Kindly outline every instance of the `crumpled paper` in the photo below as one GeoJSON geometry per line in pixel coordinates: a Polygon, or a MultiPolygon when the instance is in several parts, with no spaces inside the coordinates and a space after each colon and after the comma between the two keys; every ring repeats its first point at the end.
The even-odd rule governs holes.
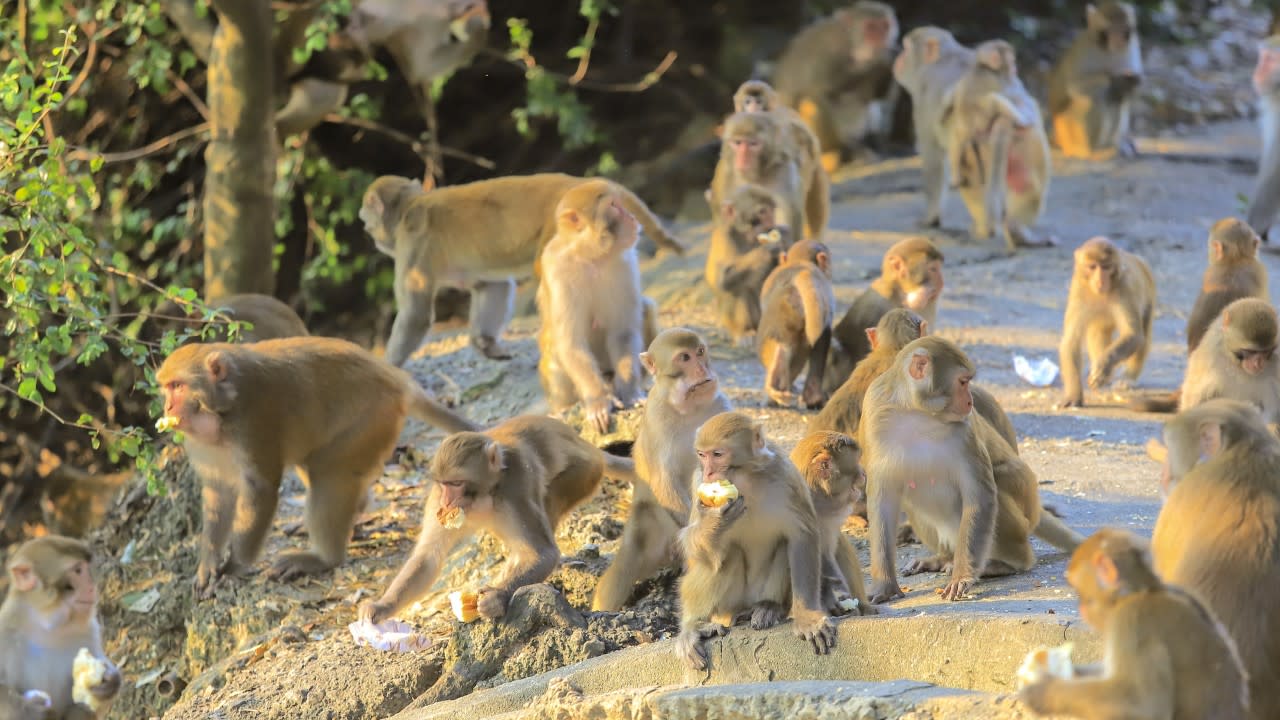
{"type": "Polygon", "coordinates": [[[383,651],[407,652],[424,649],[431,645],[430,638],[417,634],[408,623],[395,619],[389,619],[380,623],[375,624],[367,620],[360,620],[349,624],[348,628],[356,644],[368,646],[383,651]]]}
{"type": "Polygon", "coordinates": [[[1020,355],[1014,354],[1013,361],[1015,373],[1021,378],[1034,386],[1041,387],[1049,386],[1056,378],[1059,370],[1058,366],[1050,359],[1046,357],[1032,362],[1020,355]]]}

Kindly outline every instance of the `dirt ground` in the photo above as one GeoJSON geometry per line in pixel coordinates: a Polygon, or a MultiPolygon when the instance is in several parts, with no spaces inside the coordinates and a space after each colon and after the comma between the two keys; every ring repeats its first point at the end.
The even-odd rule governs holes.
{"type": "MultiPolygon", "coordinates": [[[[617,546],[631,489],[608,480],[601,494],[569,517],[557,534],[564,560],[545,587],[520,598],[507,622],[459,625],[447,610],[446,592],[483,583],[501,560],[501,547],[489,537],[459,548],[429,596],[400,616],[434,641],[430,649],[390,654],[355,646],[347,629],[358,600],[381,593],[411,549],[419,527],[426,482],[423,472],[442,435],[412,422],[357,528],[348,562],[330,575],[284,585],[253,576],[223,584],[213,600],[194,603],[191,591],[200,496],[182,461],[168,464],[169,495],[132,494],[94,541],[106,555],[102,609],[108,650],[128,679],[112,718],[385,718],[407,707],[453,698],[627,647],[672,636],[675,627],[674,574],[663,574],[636,589],[636,603],[623,613],[589,613],[589,596],[617,546]]],[[[957,197],[944,210],[945,229],[932,235],[948,256],[938,332],[965,347],[979,368],[978,382],[994,392],[1019,430],[1021,453],[1038,472],[1047,501],[1057,505],[1071,525],[1085,532],[1109,523],[1149,534],[1158,510],[1157,468],[1146,460],[1140,445],[1158,432],[1161,417],[1127,412],[1112,393],[1090,393],[1084,410],[1054,411],[1060,387],[1032,388],[1013,373],[1012,355],[1055,359],[1073,247],[1101,233],[1150,262],[1159,288],[1153,352],[1138,387],[1173,388],[1184,367],[1184,324],[1205,263],[1207,229],[1217,218],[1242,212],[1240,195],[1251,191],[1249,164],[1231,161],[1257,154],[1253,126],[1240,120],[1143,140],[1143,158],[1099,164],[1056,160],[1047,210],[1037,229],[1060,238],[1062,247],[1008,255],[997,243],[967,240],[968,217],[957,197]]],[[[846,306],[876,273],[884,249],[915,230],[920,211],[918,163],[893,161],[837,176],[830,233],[839,302],[846,306]]],[[[788,450],[803,434],[809,412],[766,407],[761,366],[752,351],[738,350],[715,325],[702,275],[706,227],[683,228],[695,251],[645,263],[645,290],[660,302],[662,326],[685,325],[705,334],[725,392],[737,407],[765,421],[768,433],[788,450]]],[[[409,366],[422,383],[486,424],[523,412],[546,412],[536,375],[535,317],[521,317],[508,336],[517,358],[501,363],[477,357],[457,330],[435,335],[409,366]]],[[[1067,616],[1075,612],[1061,579],[1065,557],[1037,544],[1042,560],[1028,575],[982,582],[976,602],[996,611],[1028,598],[1052,598],[1067,616]]],[[[303,489],[288,482],[265,557],[306,542],[300,526],[303,489]]],[[[893,604],[904,612],[924,612],[934,605],[940,575],[909,577],[909,597],[893,604]]],[[[1263,261],[1275,273],[1280,260],[1268,254],[1263,261]]],[[[866,563],[866,538],[853,534],[866,563]]],[[[920,552],[919,546],[905,546],[899,556],[920,552]]]]}

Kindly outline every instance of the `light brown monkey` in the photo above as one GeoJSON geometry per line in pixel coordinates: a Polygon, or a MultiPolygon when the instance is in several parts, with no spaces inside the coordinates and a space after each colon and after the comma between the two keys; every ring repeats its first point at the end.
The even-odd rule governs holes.
{"type": "Polygon", "coordinates": [[[1194,352],[1207,329],[1225,307],[1238,299],[1249,297],[1269,299],[1267,270],[1256,256],[1261,240],[1247,224],[1235,218],[1225,218],[1216,222],[1211,228],[1208,241],[1209,263],[1203,277],[1201,291],[1188,318],[1186,333],[1189,353],[1194,352]]]}
{"type": "Polygon", "coordinates": [[[710,657],[701,640],[720,633],[739,613],[748,612],[753,629],[773,627],[790,615],[797,635],[821,655],[835,646],[837,631],[822,604],[821,535],[809,492],[798,470],[776,446],[766,441],[762,426],[741,412],[726,412],[709,419],[697,432],[695,446],[701,469],[694,482],[730,481],[741,495],[723,506],[712,508],[694,500],[687,527],[679,533],[687,567],[679,585],[681,624],[675,647],[677,656],[698,671],[707,668],[710,657]]]}
{"type": "Polygon", "coordinates": [[[950,341],[930,335],[912,342],[900,351],[892,367],[873,382],[867,392],[859,431],[869,482],[868,506],[872,557],[870,599],[877,603],[902,596],[894,568],[895,541],[900,509],[905,510],[914,532],[935,555],[907,563],[902,573],[949,572],[952,577],[943,590],[943,598],[953,600],[963,597],[978,578],[1006,575],[1028,570],[1036,560],[1028,537],[1032,533],[1063,550],[1074,550],[1081,537],[1041,507],[1036,475],[982,416],[975,413],[970,385],[976,370],[967,356],[950,341]]]}
{"type": "Polygon", "coordinates": [[[892,112],[881,105],[892,105],[891,58],[899,33],[898,21],[892,7],[879,1],[861,0],[803,29],[793,38],[778,59],[773,79],[783,103],[799,111],[821,143],[823,164],[829,173],[839,165],[842,149],[886,131],[884,118],[892,112]],[[851,127],[853,137],[844,136],[840,126],[851,127]],[[845,118],[836,117],[836,103],[845,118]]]}
{"type": "Polygon", "coordinates": [[[89,720],[106,714],[121,685],[121,674],[104,654],[97,612],[97,590],[90,567],[92,557],[88,546],[80,541],[60,536],[46,536],[27,541],[14,552],[7,565],[10,583],[8,595],[0,606],[0,695],[6,689],[10,691],[8,698],[0,697],[0,713],[9,710],[15,717],[48,717],[35,711],[37,703],[28,703],[15,709],[16,697],[32,691],[41,691],[52,701],[49,710],[55,718],[89,720]],[[88,689],[99,706],[98,712],[73,700],[72,669],[75,658],[83,647],[107,666],[101,681],[88,689]]]}
{"type": "Polygon", "coordinates": [[[424,86],[468,63],[486,44],[491,20],[486,0],[361,0],[354,3],[345,34],[368,53],[373,45],[383,45],[389,49],[404,76],[415,86],[424,86]]]}
{"type": "Polygon", "coordinates": [[[757,184],[773,194],[782,217],[778,222],[791,228],[798,234],[801,228],[806,228],[809,236],[819,236],[826,228],[814,226],[815,219],[807,217],[801,159],[787,153],[789,133],[785,120],[773,113],[739,112],[729,116],[724,125],[720,155],[710,188],[709,201],[712,208],[719,208],[735,189],[744,183],[757,184]]]}
{"type": "Polygon", "coordinates": [[[1143,70],[1134,7],[1127,3],[1103,0],[1096,5],[1086,5],[1086,30],[1078,34],[1051,72],[1049,79],[1048,107],[1053,121],[1054,141],[1067,157],[1103,159],[1119,153],[1127,157],[1136,153],[1129,131],[1131,102],[1141,81],[1143,70]]]}
{"type": "Polygon", "coordinates": [[[932,326],[936,327],[937,305],[944,287],[943,268],[944,256],[927,237],[915,236],[897,242],[887,250],[882,260],[881,274],[854,302],[833,329],[834,345],[825,389],[831,392],[845,381],[859,362],[871,352],[866,329],[876,326],[882,316],[894,308],[904,307],[916,312],[932,326]]]}
{"type": "Polygon", "coordinates": [[[1124,363],[1126,384],[1134,382],[1140,374],[1150,347],[1156,288],[1150,268],[1142,258],[1119,248],[1105,237],[1098,236],[1088,240],[1075,250],[1073,272],[1065,311],[1063,335],[1059,350],[1064,395],[1059,407],[1081,407],[1084,403],[1083,385],[1081,381],[1082,345],[1087,347],[1090,369],[1087,380],[1090,388],[1099,389],[1109,384],[1115,368],[1124,363]]]}
{"type": "Polygon", "coordinates": [[[1102,664],[1075,666],[1073,679],[1050,677],[1023,688],[1018,698],[1037,713],[1068,716],[1090,720],[1109,720],[1115,718],[1246,718],[1249,702],[1244,670],[1234,644],[1221,624],[1197,597],[1178,586],[1164,584],[1152,570],[1143,541],[1130,533],[1106,527],[1089,537],[1074,553],[1067,567],[1066,579],[1079,595],[1080,617],[1097,630],[1103,639],[1104,657],[1102,664]]]}
{"type": "Polygon", "coordinates": [[[1273,681],[1280,669],[1280,626],[1273,610],[1273,601],[1280,589],[1280,442],[1270,431],[1255,406],[1233,400],[1219,399],[1204,402],[1165,423],[1164,436],[1168,449],[1161,489],[1168,496],[1156,522],[1152,543],[1155,571],[1166,581],[1196,593],[1225,626],[1235,642],[1248,675],[1253,719],[1280,717],[1280,690],[1273,681]]]}
{"type": "Polygon", "coordinates": [[[633,482],[631,503],[619,548],[607,572],[599,579],[592,603],[592,610],[617,611],[627,602],[637,581],[644,579],[678,558],[677,535],[690,516],[691,481],[698,464],[693,449],[696,430],[712,416],[730,410],[730,402],[720,391],[705,342],[695,332],[682,328],[663,330],[640,359],[655,382],[648,395],[633,451],[638,481],[633,482]]]}
{"type": "Polygon", "coordinates": [[[1056,238],[1034,236],[1029,228],[1041,215],[1050,180],[1049,149],[1036,100],[1027,91],[1018,76],[1014,51],[1010,44],[1000,39],[979,44],[974,51],[974,61],[956,82],[942,105],[943,140],[948,152],[952,185],[957,187],[973,219],[973,236],[988,239],[999,229],[1009,248],[1057,245],[1056,238]]]}
{"type": "Polygon", "coordinates": [[[207,341],[227,341],[229,334],[227,324],[232,321],[243,323],[235,338],[237,342],[254,342],[262,340],[309,335],[304,322],[290,306],[272,296],[254,293],[245,293],[210,299],[205,304],[212,313],[208,321],[199,313],[189,312],[177,302],[165,301],[151,313],[152,320],[158,321],[157,333],[165,329],[179,330],[188,327],[197,328],[207,325],[203,339],[207,341]]]}
{"type": "MultiPolygon", "coordinates": [[[[421,183],[407,178],[386,175],[375,180],[365,193],[359,216],[379,250],[394,258],[397,311],[385,356],[394,365],[401,365],[419,347],[432,325],[435,293],[443,284],[471,287],[476,295],[472,303],[472,345],[489,358],[504,359],[511,356],[497,341],[513,310],[515,277],[531,272],[544,246],[556,234],[556,208],[566,192],[588,180],[564,174],[541,174],[526,176],[511,176],[424,191],[421,183]]],[[[638,219],[647,234],[661,247],[684,252],[639,198],[619,185],[613,185],[622,206],[638,219]]]]}
{"type": "Polygon", "coordinates": [[[1269,231],[1280,209],[1280,35],[1272,35],[1260,43],[1258,60],[1252,75],[1253,86],[1260,98],[1260,111],[1259,122],[1262,145],[1257,175],[1245,218],[1264,240],[1268,239],[1269,231]]]}
{"type": "Polygon", "coordinates": [[[760,318],[760,292],[765,280],[777,265],[781,252],[792,241],[790,229],[776,223],[777,204],[773,194],[758,185],[744,183],[737,186],[716,211],[716,222],[711,235],[704,275],[714,294],[720,321],[740,345],[748,343],[758,327],[760,318]],[[771,239],[776,234],[778,241],[771,239]]]}
{"type": "Polygon", "coordinates": [[[830,212],[830,180],[821,160],[822,152],[818,140],[804,120],[791,108],[781,103],[775,90],[768,84],[759,80],[752,80],[743,83],[734,94],[734,112],[768,112],[778,117],[784,126],[783,138],[787,140],[790,147],[785,151],[799,160],[806,215],[805,238],[819,237],[827,225],[830,212]]]}
{"type": "Polygon", "coordinates": [[[797,444],[790,456],[792,462],[800,471],[809,490],[819,527],[823,570],[822,604],[830,615],[844,615],[851,611],[841,604],[848,599],[857,600],[857,606],[852,611],[860,615],[876,614],[876,609],[870,605],[864,589],[862,569],[855,550],[843,533],[842,526],[857,505],[865,503],[866,477],[860,464],[861,448],[852,437],[838,432],[819,431],[810,433],[797,444]]]}
{"type": "Polygon", "coordinates": [[[447,558],[458,544],[481,529],[491,531],[507,548],[507,559],[499,579],[479,592],[477,611],[489,620],[505,615],[512,594],[521,587],[543,581],[557,566],[561,557],[555,539],[555,528],[571,510],[594,494],[607,467],[625,477],[631,475],[631,460],[608,455],[579,437],[573,428],[556,419],[543,416],[517,416],[486,431],[454,433],[442,443],[432,461],[433,484],[425,505],[422,529],[414,550],[379,600],[365,602],[359,607],[359,617],[377,623],[387,619],[428,592],[447,558]],[[450,513],[459,511],[463,518],[459,527],[451,529],[444,524],[450,513]]]}
{"type": "Polygon", "coordinates": [[[356,514],[367,500],[367,488],[378,477],[399,436],[406,413],[449,431],[474,430],[477,426],[436,402],[408,375],[352,343],[340,339],[311,337],[278,339],[242,345],[217,343],[188,344],[173,351],[155,374],[164,398],[165,417],[177,419],[174,428],[184,434],[186,454],[203,483],[204,522],[194,587],[202,598],[211,597],[220,576],[241,572],[256,561],[276,510],[284,468],[296,465],[307,486],[306,524],[313,549],[281,554],[268,574],[279,579],[320,572],[342,563],[356,514]],[[230,559],[222,559],[230,544],[230,559]]]}
{"type": "Polygon", "coordinates": [[[801,371],[809,367],[800,399],[807,408],[815,408],[824,404],[823,375],[831,342],[831,328],[835,304],[830,273],[830,252],[824,244],[809,240],[794,245],[784,253],[782,262],[765,281],[761,298],[762,315],[758,340],[758,355],[766,370],[765,391],[771,402],[786,406],[794,405],[793,384],[801,371]]]}
{"type": "Polygon", "coordinates": [[[559,413],[581,400],[585,415],[599,433],[606,433],[613,408],[634,406],[642,391],[639,359],[644,323],[639,269],[635,246],[638,236],[638,221],[623,206],[612,182],[600,180],[584,182],[566,192],[556,209],[558,231],[543,250],[537,300],[541,321],[538,338],[541,355],[538,366],[540,381],[552,409],[559,413]]]}

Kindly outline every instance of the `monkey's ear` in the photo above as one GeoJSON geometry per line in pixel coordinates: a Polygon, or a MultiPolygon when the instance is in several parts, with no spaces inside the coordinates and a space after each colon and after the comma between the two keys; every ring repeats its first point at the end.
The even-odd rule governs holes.
{"type": "Polygon", "coordinates": [[[888,265],[895,275],[900,275],[903,270],[906,266],[904,259],[898,255],[891,255],[887,257],[888,265]]]}
{"type": "Polygon", "coordinates": [[[428,173],[424,175],[421,185],[423,191],[428,192],[436,188],[436,180],[434,174],[428,173]]]}
{"type": "Polygon", "coordinates": [[[1218,241],[1210,241],[1210,255],[1214,262],[1221,261],[1223,258],[1225,253],[1224,248],[1222,243],[1218,241]]]}
{"type": "Polygon", "coordinates": [[[866,336],[870,344],[871,349],[874,350],[878,349],[879,344],[878,337],[878,331],[876,327],[870,327],[865,329],[866,336]]]}
{"type": "Polygon", "coordinates": [[[582,216],[578,211],[571,209],[565,209],[559,216],[560,222],[567,225],[575,231],[581,229],[583,222],[582,216]]]}
{"type": "Polygon", "coordinates": [[[1100,550],[1093,555],[1093,565],[1098,585],[1104,589],[1109,591],[1116,589],[1118,578],[1118,569],[1112,559],[1104,552],[1100,550]]]}
{"type": "Polygon", "coordinates": [[[932,64],[937,61],[940,56],[940,43],[938,39],[933,37],[929,37],[924,41],[923,56],[923,62],[926,64],[932,64]]]}
{"type": "Polygon", "coordinates": [[[909,375],[916,381],[920,381],[924,380],[930,368],[931,359],[927,350],[919,349],[914,352],[909,361],[908,370],[909,375]]]}
{"type": "MultiPolygon", "coordinates": [[[[721,206],[721,210],[726,220],[731,222],[734,218],[735,214],[735,209],[730,201],[724,201],[721,206]]],[[[710,200],[710,190],[708,189],[705,194],[708,200],[710,200]]]]}
{"type": "Polygon", "coordinates": [[[1222,448],[1222,427],[1216,423],[1209,422],[1202,424],[1199,428],[1199,437],[1200,453],[1202,458],[1210,458],[1216,455],[1222,448]]]}
{"type": "Polygon", "coordinates": [[[30,563],[24,561],[12,564],[9,569],[14,589],[21,592],[29,592],[38,588],[42,584],[33,567],[30,563]]]}
{"type": "Polygon", "coordinates": [[[1230,319],[1229,312],[1225,309],[1221,312],[1222,322],[1222,326],[1225,328],[1230,326],[1230,319]]]}
{"type": "Polygon", "coordinates": [[[788,254],[785,249],[780,252],[779,258],[779,266],[785,266],[787,263],[787,258],[788,254]]]}
{"type": "Polygon", "coordinates": [[[640,361],[645,370],[652,376],[657,376],[657,368],[651,353],[646,351],[640,353],[639,356],[640,361]]]}
{"type": "Polygon", "coordinates": [[[828,253],[824,252],[818,252],[815,259],[818,266],[824,273],[830,275],[830,261],[828,253]]]}
{"type": "Polygon", "coordinates": [[[501,451],[498,443],[490,441],[485,446],[484,450],[490,471],[495,473],[503,470],[501,451]]]}
{"type": "Polygon", "coordinates": [[[928,321],[922,318],[919,324],[920,333],[919,337],[924,337],[928,335],[929,327],[928,321]]]}
{"type": "Polygon", "coordinates": [[[374,213],[379,216],[383,214],[385,210],[385,205],[380,193],[374,192],[368,195],[364,203],[365,206],[374,213]]]}
{"type": "Polygon", "coordinates": [[[206,356],[205,361],[206,368],[210,376],[216,383],[225,380],[229,373],[231,364],[229,358],[224,353],[218,352],[212,352],[206,356]]]}
{"type": "Polygon", "coordinates": [[[764,450],[766,446],[766,438],[764,432],[764,427],[762,423],[755,422],[752,427],[753,435],[753,450],[758,453],[764,450]]]}

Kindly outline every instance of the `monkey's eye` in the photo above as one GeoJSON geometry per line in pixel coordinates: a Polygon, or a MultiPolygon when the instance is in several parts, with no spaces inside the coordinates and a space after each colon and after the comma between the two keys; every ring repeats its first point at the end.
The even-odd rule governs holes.
{"type": "Polygon", "coordinates": [[[70,593],[74,591],[74,587],[72,583],[68,580],[62,582],[58,585],[57,589],[59,593],[70,593]]]}
{"type": "Polygon", "coordinates": [[[723,451],[719,450],[714,450],[712,453],[713,457],[718,458],[723,457],[723,451]]]}
{"type": "Polygon", "coordinates": [[[698,356],[700,357],[704,356],[706,351],[705,347],[699,347],[697,351],[698,356]]]}
{"type": "Polygon", "coordinates": [[[1105,47],[1107,44],[1107,33],[1104,29],[1097,32],[1097,40],[1100,47],[1105,47]]]}
{"type": "Polygon", "coordinates": [[[679,358],[678,358],[680,362],[685,363],[683,362],[688,362],[692,359],[689,353],[685,352],[680,354],[679,358]]]}

